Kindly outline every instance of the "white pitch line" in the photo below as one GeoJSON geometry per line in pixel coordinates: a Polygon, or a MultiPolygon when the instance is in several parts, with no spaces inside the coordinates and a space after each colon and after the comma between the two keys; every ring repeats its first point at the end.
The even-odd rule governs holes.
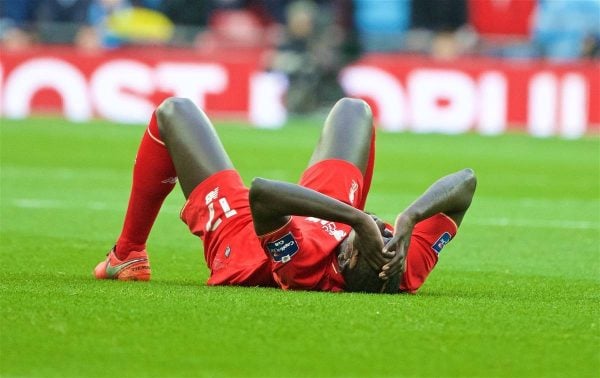
{"type": "Polygon", "coordinates": [[[492,218],[477,218],[475,219],[469,219],[468,223],[473,225],[482,226],[516,227],[533,228],[549,228],[572,229],[596,229],[600,231],[600,223],[587,221],[559,220],[550,220],[538,219],[534,220],[530,219],[492,218]]]}
{"type": "MultiPolygon", "coordinates": [[[[95,211],[107,211],[124,212],[126,208],[126,203],[121,206],[99,201],[92,201],[83,203],[79,202],[70,202],[58,200],[44,199],[14,199],[11,203],[14,207],[26,209],[85,209],[95,211]]],[[[174,206],[164,205],[161,211],[179,214],[180,210],[180,207],[174,206]]]]}
{"type": "Polygon", "coordinates": [[[65,208],[70,206],[63,206],[67,204],[64,201],[52,200],[26,199],[14,199],[11,204],[15,207],[23,208],[44,209],[50,209],[65,208]]]}
{"type": "MultiPolygon", "coordinates": [[[[565,220],[530,219],[499,217],[500,218],[474,218],[470,217],[467,221],[469,225],[480,226],[507,227],[539,228],[546,229],[563,229],[600,230],[600,223],[591,221],[565,220]]],[[[125,212],[125,203],[120,206],[110,203],[95,201],[82,203],[48,199],[22,199],[14,199],[9,203],[14,207],[25,209],[86,209],[94,211],[106,211],[125,212]]],[[[166,205],[160,210],[167,213],[179,214],[180,210],[180,206],[166,205]]]]}

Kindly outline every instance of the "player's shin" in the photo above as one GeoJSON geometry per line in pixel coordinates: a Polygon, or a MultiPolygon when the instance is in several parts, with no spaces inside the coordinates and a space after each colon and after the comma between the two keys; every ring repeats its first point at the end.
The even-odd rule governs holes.
{"type": "Polygon", "coordinates": [[[166,147],[160,137],[155,114],[153,114],[149,125],[143,137],[138,150],[133,171],[133,181],[127,210],[122,231],[116,245],[116,255],[120,258],[124,258],[132,251],[144,251],[148,236],[164,200],[174,187],[177,179],[175,169],[166,147]]]}

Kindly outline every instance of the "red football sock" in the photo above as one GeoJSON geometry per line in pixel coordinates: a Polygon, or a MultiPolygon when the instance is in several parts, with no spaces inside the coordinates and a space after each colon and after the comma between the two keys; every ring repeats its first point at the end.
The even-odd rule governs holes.
{"type": "Polygon", "coordinates": [[[126,214],[122,231],[116,245],[116,254],[119,259],[125,259],[130,251],[142,251],[145,247],[149,234],[164,200],[174,187],[176,180],[176,172],[167,149],[160,137],[155,113],[153,114],[148,128],[145,132],[138,150],[133,171],[133,182],[126,214]]]}
{"type": "Polygon", "coordinates": [[[370,148],[367,166],[365,172],[363,179],[363,190],[362,201],[358,208],[364,210],[367,198],[367,194],[369,193],[370,188],[373,174],[375,159],[375,127],[373,127],[371,140],[370,144],[370,148]]]}

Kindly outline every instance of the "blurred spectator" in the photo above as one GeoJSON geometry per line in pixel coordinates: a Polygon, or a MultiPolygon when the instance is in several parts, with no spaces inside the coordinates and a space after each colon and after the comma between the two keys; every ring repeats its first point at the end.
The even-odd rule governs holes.
{"type": "Polygon", "coordinates": [[[196,42],[198,48],[206,52],[212,52],[218,50],[224,50],[257,48],[266,47],[264,44],[264,29],[257,16],[253,13],[245,9],[233,10],[219,10],[214,12],[211,16],[209,22],[208,29],[198,35],[196,42]]]}
{"type": "MultiPolygon", "coordinates": [[[[285,34],[273,53],[270,63],[270,68],[275,71],[281,72],[287,75],[289,84],[286,100],[288,110],[293,113],[308,113],[317,110],[333,97],[338,97],[337,74],[340,68],[345,62],[341,51],[346,35],[343,29],[338,23],[333,21],[332,14],[338,14],[338,8],[319,8],[315,2],[304,0],[298,0],[289,4],[286,13],[285,34]],[[319,17],[323,17],[321,25],[319,17]],[[333,96],[331,92],[337,92],[333,96]]],[[[330,6],[343,6],[345,2],[333,2],[330,6]]]]}
{"type": "Polygon", "coordinates": [[[469,0],[468,5],[469,20],[477,33],[484,37],[505,39],[514,37],[527,39],[530,35],[531,19],[536,6],[537,0],[469,0]]]}
{"type": "Polygon", "coordinates": [[[581,57],[585,59],[596,59],[600,58],[600,36],[588,35],[583,41],[581,57]]]}
{"type": "Polygon", "coordinates": [[[410,25],[411,12],[410,14],[411,5],[410,0],[354,0],[355,10],[355,22],[361,46],[364,51],[396,51],[404,47],[404,35],[410,25]]]}
{"type": "Polygon", "coordinates": [[[135,7],[139,7],[160,11],[161,7],[162,7],[163,3],[167,2],[167,3],[172,1],[174,0],[131,0],[131,4],[135,7]]]}
{"type": "Polygon", "coordinates": [[[412,0],[411,9],[411,31],[407,38],[407,48],[412,51],[430,53],[434,58],[443,59],[452,59],[472,49],[476,41],[475,37],[467,21],[467,7],[466,0],[412,0]]]}
{"type": "Polygon", "coordinates": [[[131,43],[165,43],[172,37],[173,26],[169,19],[161,13],[142,7],[134,7],[129,0],[94,0],[89,8],[88,19],[89,26],[81,31],[77,42],[83,47],[89,49],[100,48],[112,48],[131,43]]]}
{"type": "Polygon", "coordinates": [[[132,7],[128,0],[93,0],[88,10],[87,25],[83,27],[78,38],[77,43],[82,47],[86,49],[91,50],[102,48],[114,48],[120,46],[124,41],[109,28],[108,23],[109,18],[114,14],[132,7]]]}
{"type": "Polygon", "coordinates": [[[411,18],[413,28],[431,30],[435,32],[453,32],[464,26],[467,22],[467,9],[465,0],[413,0],[411,8],[412,9],[411,18]]]}
{"type": "Polygon", "coordinates": [[[93,0],[39,0],[38,5],[35,12],[36,22],[54,22],[81,23],[85,22],[89,8],[93,0]]]}
{"type": "Polygon", "coordinates": [[[309,93],[318,87],[319,96],[328,97],[326,86],[319,84],[336,77],[339,68],[358,53],[358,46],[364,51],[398,51],[428,54],[435,58],[450,59],[470,52],[501,57],[547,57],[554,60],[597,58],[600,53],[600,0],[0,0],[0,43],[3,50],[27,48],[35,43],[71,43],[88,50],[111,48],[133,43],[166,43],[183,46],[196,46],[204,51],[277,48],[267,65],[271,68],[288,74],[292,88],[288,102],[299,112],[315,107],[322,100],[309,93]]]}
{"type": "Polygon", "coordinates": [[[210,7],[209,1],[185,0],[169,0],[161,3],[160,7],[158,9],[166,15],[174,24],[190,26],[205,26],[207,23],[210,7]]]}
{"type": "Polygon", "coordinates": [[[85,23],[92,0],[39,0],[38,6],[35,12],[36,29],[42,43],[69,43],[73,41],[81,26],[85,23]]]}
{"type": "Polygon", "coordinates": [[[291,2],[288,0],[248,0],[247,7],[261,17],[262,20],[268,23],[273,23],[281,25],[285,24],[286,18],[285,12],[287,5],[291,2]]]}
{"type": "Polygon", "coordinates": [[[187,45],[194,42],[199,49],[205,51],[214,51],[218,49],[250,48],[268,45],[272,38],[268,35],[268,27],[276,23],[276,15],[272,14],[284,6],[285,1],[281,0],[171,0],[162,2],[160,9],[177,27],[173,43],[181,45],[187,45]]]}
{"type": "Polygon", "coordinates": [[[176,45],[188,45],[192,43],[198,34],[207,26],[211,8],[210,1],[206,0],[202,1],[194,0],[166,0],[160,5],[159,10],[167,16],[176,26],[172,42],[176,45]]]}
{"type": "Polygon", "coordinates": [[[600,36],[600,0],[540,0],[534,17],[533,40],[542,55],[552,60],[571,60],[583,57],[592,57],[598,54],[598,40],[600,36]]]}
{"type": "Polygon", "coordinates": [[[344,94],[339,84],[338,77],[340,70],[351,61],[357,59],[360,54],[360,48],[354,30],[354,9],[352,1],[344,0],[324,0],[317,3],[320,10],[318,18],[317,42],[314,52],[318,59],[321,78],[319,85],[318,99],[320,107],[327,110],[344,94]]]}
{"type": "Polygon", "coordinates": [[[39,0],[0,0],[0,38],[2,45],[2,49],[13,50],[24,49],[30,46],[34,40],[33,28],[34,14],[39,0]]]}
{"type": "Polygon", "coordinates": [[[286,74],[289,80],[289,87],[286,99],[288,110],[295,113],[304,113],[314,110],[317,106],[315,97],[319,76],[318,63],[313,51],[316,35],[316,18],[318,9],[314,3],[309,1],[297,1],[288,5],[285,34],[274,55],[271,66],[273,70],[286,74]]]}
{"type": "Polygon", "coordinates": [[[534,52],[531,45],[531,29],[532,19],[538,0],[469,0],[469,21],[480,38],[479,45],[479,51],[486,55],[514,58],[527,58],[533,56],[534,52]]]}

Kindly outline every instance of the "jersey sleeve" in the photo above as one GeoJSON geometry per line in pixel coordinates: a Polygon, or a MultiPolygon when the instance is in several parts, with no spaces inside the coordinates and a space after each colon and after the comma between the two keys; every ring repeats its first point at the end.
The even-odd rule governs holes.
{"type": "Polygon", "coordinates": [[[446,244],[448,244],[457,233],[457,225],[451,218],[441,212],[418,223],[414,227],[406,260],[406,268],[401,281],[400,290],[404,292],[415,293],[423,284],[437,263],[439,254],[441,253],[446,244]]]}
{"type": "Polygon", "coordinates": [[[335,251],[340,242],[335,237],[347,236],[347,231],[340,229],[333,229],[332,222],[312,222],[302,217],[291,217],[290,221],[281,228],[270,233],[259,237],[262,247],[272,261],[273,277],[280,287],[285,290],[304,290],[337,291],[343,290],[344,281],[337,264],[337,256],[335,251]]]}

